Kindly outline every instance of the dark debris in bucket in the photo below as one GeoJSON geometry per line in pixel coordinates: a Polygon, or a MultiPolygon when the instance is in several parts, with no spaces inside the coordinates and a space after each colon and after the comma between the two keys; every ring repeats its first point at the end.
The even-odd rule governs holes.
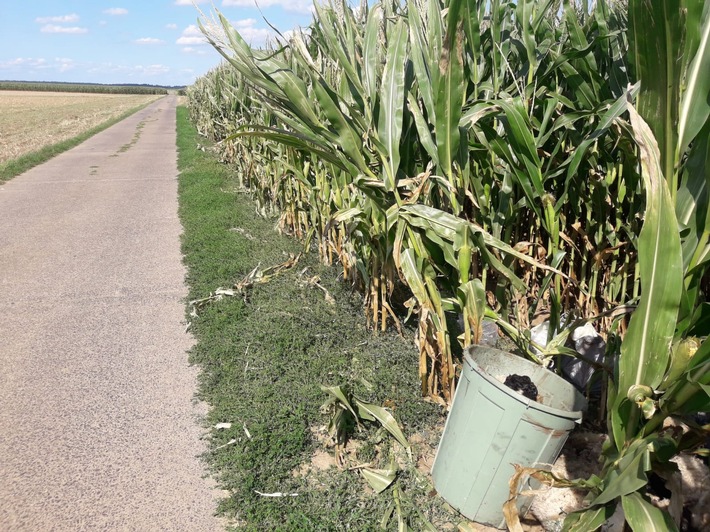
{"type": "Polygon", "coordinates": [[[530,400],[537,401],[538,395],[538,390],[536,386],[528,376],[524,375],[511,374],[506,377],[504,384],[515,391],[521,394],[530,400]]]}

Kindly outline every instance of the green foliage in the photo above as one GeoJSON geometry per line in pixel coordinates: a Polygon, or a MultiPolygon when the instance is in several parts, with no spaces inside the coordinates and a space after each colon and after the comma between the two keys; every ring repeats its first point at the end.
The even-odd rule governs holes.
{"type": "MultiPolygon", "coordinates": [[[[426,393],[450,400],[457,369],[444,314],[452,310],[463,314],[464,302],[457,294],[473,278],[480,278],[494,311],[521,329],[540,311],[550,312],[554,321],[566,310],[590,318],[638,295],[633,253],[643,202],[633,146],[620,126],[629,79],[626,58],[625,14],[612,4],[598,2],[591,16],[581,17],[567,4],[560,10],[556,2],[475,2],[411,0],[407,3],[381,2],[352,9],[342,1],[319,5],[307,35],[299,32],[265,50],[252,50],[224,18],[203,24],[203,30],[227,63],[196,82],[188,91],[192,118],[202,133],[220,142],[224,159],[234,165],[242,184],[254,192],[264,212],[281,211],[281,228],[318,245],[324,262],[340,261],[345,278],[364,291],[368,320],[375,329],[400,320],[392,308],[406,303],[401,257],[409,249],[416,257],[417,276],[428,282],[407,305],[419,317],[420,371],[426,393]],[[455,239],[432,220],[450,214],[462,220],[455,239]],[[556,264],[554,280],[545,265],[556,264]]],[[[471,338],[470,322],[465,319],[464,342],[471,338]]]]}
{"type": "Polygon", "coordinates": [[[145,95],[164,95],[168,94],[168,88],[150,85],[139,85],[135,84],[119,85],[94,84],[90,83],[75,83],[41,82],[5,81],[0,81],[0,90],[65,92],[84,93],[122,94],[145,95]]]}

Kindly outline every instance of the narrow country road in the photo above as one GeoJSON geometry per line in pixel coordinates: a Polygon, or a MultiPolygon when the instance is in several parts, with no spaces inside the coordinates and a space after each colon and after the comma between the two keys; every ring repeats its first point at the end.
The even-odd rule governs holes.
{"type": "Polygon", "coordinates": [[[180,254],[175,135],[176,96],[167,96],[74,149],[0,186],[0,531],[77,531],[81,530],[188,531],[219,530],[214,485],[208,481],[198,455],[204,451],[198,417],[205,411],[194,403],[197,370],[188,366],[186,352],[192,341],[184,332],[184,271],[180,254]]]}

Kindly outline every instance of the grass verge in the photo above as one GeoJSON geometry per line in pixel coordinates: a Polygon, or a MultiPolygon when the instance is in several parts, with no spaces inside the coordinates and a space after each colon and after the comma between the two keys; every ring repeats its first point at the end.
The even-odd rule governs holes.
{"type": "MultiPolygon", "coordinates": [[[[385,529],[397,530],[398,514],[415,530],[424,530],[426,520],[439,529],[456,520],[432,494],[428,470],[444,417],[441,408],[425,401],[418,395],[417,354],[411,338],[388,334],[373,335],[365,326],[361,299],[338,279],[336,269],[320,265],[315,254],[305,253],[297,266],[250,290],[247,297],[231,297],[209,304],[190,322],[197,341],[190,358],[202,369],[199,395],[211,406],[207,424],[231,423],[231,428],[211,431],[207,460],[219,485],[230,494],[220,502],[219,511],[245,530],[378,530],[384,515],[392,512],[385,529]],[[361,399],[390,406],[413,446],[414,461],[402,464],[395,493],[392,486],[377,496],[356,471],[329,467],[334,449],[328,448],[324,428],[329,419],[318,410],[327,398],[319,386],[348,384],[361,399]],[[317,275],[336,303],[327,303],[322,290],[303,281],[317,275]],[[297,497],[264,497],[257,493],[298,493],[297,497]]],[[[236,189],[228,168],[218,162],[212,153],[198,149],[199,138],[184,107],[178,107],[178,128],[180,215],[184,229],[183,250],[188,271],[190,299],[204,298],[219,287],[229,288],[260,264],[264,268],[284,262],[286,253],[300,253],[301,244],[275,231],[275,221],[259,217],[249,196],[236,189]]],[[[377,467],[390,461],[388,438],[374,426],[354,433],[345,456],[353,464],[368,462],[377,467]]]]}
{"type": "Polygon", "coordinates": [[[39,165],[68,150],[77,146],[91,137],[105,130],[139,111],[154,102],[155,100],[152,101],[129,110],[118,116],[84,132],[70,139],[50,145],[44,147],[38,150],[0,164],[0,183],[8,181],[14,177],[23,173],[34,167],[39,165]]]}

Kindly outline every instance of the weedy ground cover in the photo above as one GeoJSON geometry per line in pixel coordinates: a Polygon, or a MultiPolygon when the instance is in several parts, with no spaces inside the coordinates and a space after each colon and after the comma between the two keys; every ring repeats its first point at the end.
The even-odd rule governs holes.
{"type": "MultiPolygon", "coordinates": [[[[413,331],[403,329],[403,338],[392,332],[373,336],[361,311],[363,299],[339,279],[335,268],[321,265],[316,252],[302,255],[295,266],[235,297],[227,297],[200,307],[197,317],[190,316],[191,330],[198,340],[190,356],[203,370],[199,395],[212,406],[206,423],[228,427],[212,433],[207,459],[221,487],[230,493],[220,504],[220,511],[249,530],[373,530],[389,515],[389,529],[397,529],[398,514],[417,530],[423,530],[427,521],[438,527],[461,520],[443,508],[440,498],[432,497],[424,461],[430,458],[443,422],[444,409],[420,398],[413,331]],[[330,468],[335,450],[328,446],[327,416],[319,410],[328,397],[319,385],[348,385],[359,397],[376,404],[389,406],[412,444],[413,462],[395,456],[402,464],[396,488],[377,496],[355,470],[330,468]],[[263,496],[276,493],[295,496],[263,496]]],[[[279,264],[303,250],[303,244],[276,232],[277,219],[259,216],[253,199],[239,189],[234,175],[211,153],[197,148],[203,141],[189,122],[185,108],[178,109],[181,218],[184,228],[183,243],[191,300],[203,299],[221,287],[227,290],[257,267],[265,268],[279,264]]],[[[392,457],[382,432],[374,424],[359,433],[356,429],[343,457],[350,467],[365,464],[384,467],[392,457]]]]}
{"type": "MultiPolygon", "coordinates": [[[[12,161],[50,146],[72,139],[108,122],[121,118],[158,98],[160,96],[147,95],[89,94],[16,91],[2,91],[0,99],[0,172],[12,161]]],[[[2,173],[0,179],[8,178],[2,173]]]]}

